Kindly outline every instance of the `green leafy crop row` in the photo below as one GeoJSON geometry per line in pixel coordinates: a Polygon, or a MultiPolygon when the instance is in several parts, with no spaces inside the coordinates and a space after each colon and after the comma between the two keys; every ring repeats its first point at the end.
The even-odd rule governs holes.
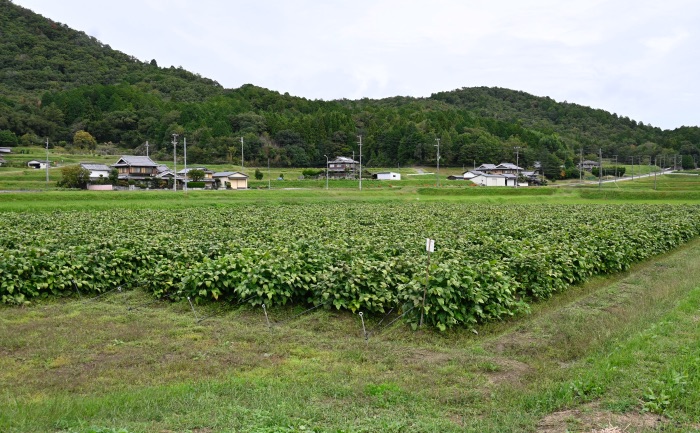
{"type": "Polygon", "coordinates": [[[529,301],[545,298],[593,275],[623,271],[636,262],[676,247],[700,233],[700,207],[661,205],[517,205],[509,206],[438,203],[405,204],[335,203],[327,204],[167,210],[115,210],[99,212],[5,213],[0,223],[0,298],[3,303],[23,303],[35,298],[77,293],[97,295],[122,286],[142,285],[159,297],[178,299],[189,297],[196,302],[218,302],[280,305],[292,302],[367,313],[406,312],[408,321],[415,324],[423,311],[426,323],[443,329],[495,320],[526,310],[529,301]],[[425,237],[436,239],[436,250],[428,266],[425,237]]]}

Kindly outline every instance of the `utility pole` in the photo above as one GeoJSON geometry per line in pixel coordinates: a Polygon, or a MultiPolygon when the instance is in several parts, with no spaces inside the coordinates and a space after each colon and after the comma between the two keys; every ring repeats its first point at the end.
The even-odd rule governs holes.
{"type": "MultiPolygon", "coordinates": [[[[654,169],[654,190],[657,190],[657,171],[659,170],[654,169]]],[[[657,164],[657,157],[655,157],[655,167],[657,164]]]]}
{"type": "Polygon", "coordinates": [[[439,166],[440,156],[440,138],[436,138],[437,143],[438,144],[434,146],[437,147],[437,170],[436,183],[436,187],[440,186],[439,170],[440,164],[439,166]]]}
{"type": "Polygon", "coordinates": [[[359,185],[359,189],[361,192],[362,188],[362,135],[359,135],[359,185]]]}
{"type": "Polygon", "coordinates": [[[47,136],[46,141],[46,165],[45,163],[46,169],[46,184],[48,188],[49,182],[49,140],[47,136]]]}
{"type": "Polygon", "coordinates": [[[272,189],[271,188],[271,181],[270,164],[270,160],[268,156],[268,190],[272,189]]]}
{"type": "Polygon", "coordinates": [[[184,144],[184,188],[185,194],[187,191],[187,179],[188,175],[187,168],[187,162],[186,143],[186,137],[183,138],[184,144]]]}
{"type": "Polygon", "coordinates": [[[176,156],[177,140],[178,134],[174,133],[173,135],[172,133],[173,139],[172,143],[173,145],[173,156],[174,160],[173,179],[173,191],[176,191],[177,179],[176,160],[176,156]]]}
{"type": "Polygon", "coordinates": [[[632,161],[632,180],[634,180],[634,156],[631,157],[632,161]]]}
{"type": "Polygon", "coordinates": [[[242,137],[240,137],[241,145],[241,170],[245,169],[244,168],[244,151],[243,147],[244,143],[244,138],[242,137]]]}
{"type": "Polygon", "coordinates": [[[580,183],[582,183],[583,164],[583,152],[581,147],[580,149],[579,168],[580,183]]]}
{"type": "Polygon", "coordinates": [[[329,174],[328,172],[329,160],[327,155],[324,155],[324,156],[326,159],[326,190],[328,190],[328,180],[329,174]]]}
{"type": "Polygon", "coordinates": [[[519,151],[521,147],[518,146],[514,147],[514,148],[516,152],[516,175],[515,188],[519,187],[518,186],[519,180],[519,171],[520,173],[519,166],[519,151]]]}
{"type": "Polygon", "coordinates": [[[602,159],[602,148],[599,148],[599,189],[602,188],[602,176],[603,172],[602,159]]]}
{"type": "Polygon", "coordinates": [[[149,143],[147,139],[146,146],[146,156],[149,157],[149,143]]]}
{"type": "Polygon", "coordinates": [[[615,161],[615,176],[614,174],[615,183],[616,183],[618,175],[617,177],[617,161],[618,155],[614,155],[615,161]]]}

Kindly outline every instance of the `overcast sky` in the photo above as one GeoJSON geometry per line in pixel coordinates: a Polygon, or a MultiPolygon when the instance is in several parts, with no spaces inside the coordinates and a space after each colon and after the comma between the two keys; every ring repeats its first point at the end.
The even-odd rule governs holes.
{"type": "Polygon", "coordinates": [[[696,0],[331,0],[135,0],[106,1],[82,0],[14,0],[14,3],[93,36],[113,48],[147,61],[155,59],[160,67],[177,66],[215,80],[228,89],[248,83],[310,99],[379,98],[401,95],[420,97],[464,87],[497,86],[602,109],[665,129],[700,125],[700,3],[696,0]]]}

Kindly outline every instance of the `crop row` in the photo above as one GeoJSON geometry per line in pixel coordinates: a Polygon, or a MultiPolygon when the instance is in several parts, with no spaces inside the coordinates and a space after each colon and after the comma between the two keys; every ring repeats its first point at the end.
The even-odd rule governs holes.
{"type": "Polygon", "coordinates": [[[143,285],[157,296],[172,299],[190,297],[197,302],[220,302],[276,305],[296,303],[372,313],[403,311],[410,322],[418,321],[425,291],[425,321],[442,329],[498,319],[525,310],[530,301],[545,298],[591,276],[625,270],[634,263],[673,248],[700,234],[700,207],[661,205],[515,205],[511,206],[428,203],[405,204],[338,203],[300,206],[295,205],[166,210],[114,210],[97,212],[5,213],[0,224],[0,296],[3,303],[24,303],[34,298],[82,293],[101,294],[120,286],[143,285]],[[424,238],[436,238],[436,250],[428,267],[424,238]]]}

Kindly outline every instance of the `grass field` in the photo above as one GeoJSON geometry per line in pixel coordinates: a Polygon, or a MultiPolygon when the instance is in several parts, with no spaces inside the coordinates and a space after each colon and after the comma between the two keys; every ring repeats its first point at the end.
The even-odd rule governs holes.
{"type": "MultiPolygon", "coordinates": [[[[0,432],[94,432],[436,432],[595,432],[700,432],[700,239],[670,253],[634,266],[630,271],[607,278],[598,278],[533,306],[530,314],[468,330],[416,331],[398,321],[385,329],[380,317],[368,319],[369,339],[364,338],[359,316],[321,309],[305,312],[300,305],[269,310],[270,328],[262,311],[248,307],[197,306],[194,312],[187,303],[156,302],[138,287],[111,292],[97,299],[52,299],[24,307],[0,306],[0,432]]],[[[694,176],[668,175],[658,178],[655,192],[652,178],[579,188],[433,188],[417,184],[389,188],[273,190],[172,192],[168,191],[111,192],[63,191],[0,194],[0,212],[57,212],[88,209],[141,208],[220,207],[275,206],[288,203],[352,202],[453,201],[476,206],[482,203],[612,203],[617,202],[700,203],[700,181],[694,176]]]]}

